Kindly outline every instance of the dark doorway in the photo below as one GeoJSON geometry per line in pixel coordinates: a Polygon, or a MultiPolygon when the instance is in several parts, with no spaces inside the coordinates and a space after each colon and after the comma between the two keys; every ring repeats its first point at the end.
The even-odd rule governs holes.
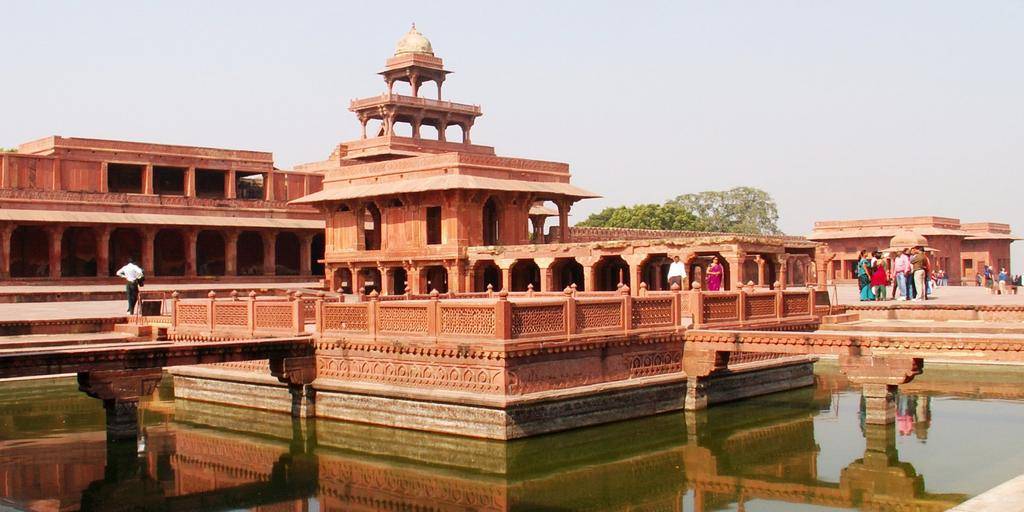
{"type": "Polygon", "coordinates": [[[442,244],[442,211],[440,206],[433,206],[431,207],[427,207],[426,212],[427,244],[430,245],[442,244]]]}
{"type": "Polygon", "coordinates": [[[539,266],[532,260],[519,260],[514,263],[510,271],[511,291],[527,291],[532,283],[534,291],[540,291],[540,273],[539,266]]]}
{"type": "Polygon", "coordinates": [[[223,236],[220,232],[214,231],[202,231],[197,235],[196,248],[196,256],[197,274],[203,276],[220,276],[225,275],[226,270],[225,257],[225,241],[223,236]]]}
{"type": "Polygon", "coordinates": [[[276,275],[298,275],[300,270],[300,244],[297,234],[290,232],[281,232],[277,234],[275,242],[275,263],[276,267],[275,272],[276,275]]]}
{"type": "Polygon", "coordinates": [[[43,228],[36,226],[19,226],[13,232],[11,236],[10,265],[10,272],[12,277],[32,278],[49,276],[49,235],[43,228]]]}
{"type": "Polygon", "coordinates": [[[447,269],[442,266],[432,266],[430,267],[425,267],[422,271],[426,285],[424,289],[428,294],[435,290],[441,293],[448,293],[448,277],[447,269]]]}
{"type": "Polygon", "coordinates": [[[492,196],[484,204],[482,213],[483,231],[483,245],[491,246],[499,244],[499,214],[497,204],[492,196]]]}
{"type": "Polygon", "coordinates": [[[568,259],[557,259],[553,265],[552,271],[554,281],[555,291],[559,291],[576,284],[576,291],[585,291],[585,282],[583,266],[574,259],[570,258],[568,259]]]}
{"type": "Polygon", "coordinates": [[[154,244],[154,271],[157,276],[184,276],[187,264],[185,250],[185,240],[183,235],[179,230],[165,229],[157,233],[154,244]]]}
{"type": "Polygon", "coordinates": [[[325,267],[321,260],[323,260],[325,256],[325,237],[323,233],[319,233],[314,235],[311,242],[311,249],[310,254],[311,258],[311,262],[310,266],[312,275],[317,276],[325,276],[325,267]]]}
{"type": "Polygon", "coordinates": [[[263,239],[261,233],[250,231],[245,231],[239,234],[237,245],[237,267],[238,275],[247,276],[263,275],[264,251],[263,239]]]}
{"type": "Polygon", "coordinates": [[[630,286],[629,266],[620,256],[606,256],[601,258],[594,267],[595,283],[596,291],[616,291],[621,283],[630,286]]]}
{"type": "Polygon", "coordinates": [[[97,259],[98,255],[96,234],[91,228],[75,227],[69,227],[63,233],[61,243],[61,277],[93,277],[97,275],[97,259]]]}
{"type": "Polygon", "coordinates": [[[381,214],[379,209],[374,203],[370,203],[365,207],[364,222],[364,246],[366,250],[381,250],[381,214]]]}
{"type": "Polygon", "coordinates": [[[142,193],[143,189],[142,179],[144,171],[144,165],[109,163],[107,166],[107,188],[110,193],[142,193]]]}
{"type": "Polygon", "coordinates": [[[142,235],[138,230],[129,228],[118,228],[112,231],[109,241],[109,266],[108,270],[110,275],[115,275],[116,271],[126,264],[130,258],[134,262],[139,266],[142,267],[142,256],[143,242],[142,235]]]}

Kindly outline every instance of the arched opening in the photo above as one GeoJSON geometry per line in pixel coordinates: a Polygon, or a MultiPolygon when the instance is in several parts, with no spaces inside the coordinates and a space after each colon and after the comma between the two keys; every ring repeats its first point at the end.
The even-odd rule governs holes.
{"type": "Polygon", "coordinates": [[[650,254],[641,267],[642,282],[645,283],[650,291],[663,291],[669,289],[668,276],[668,272],[672,261],[665,252],[660,254],[650,254]]]}
{"type": "Polygon", "coordinates": [[[112,231],[109,241],[109,260],[108,271],[110,275],[115,275],[115,272],[127,263],[129,258],[138,265],[142,266],[142,251],[143,245],[142,234],[138,230],[129,228],[117,228],[112,231]]]}
{"type": "Polygon", "coordinates": [[[720,291],[731,290],[732,273],[729,264],[721,254],[716,252],[708,252],[706,253],[699,253],[690,264],[688,270],[688,278],[691,282],[697,278],[699,271],[699,276],[703,290],[708,291],[708,275],[707,271],[714,258],[717,258],[723,269],[720,291]]]}
{"type": "Polygon", "coordinates": [[[759,286],[765,284],[760,282],[757,263],[750,256],[744,260],[743,265],[744,284],[751,282],[759,286]]]}
{"type": "Polygon", "coordinates": [[[493,292],[502,290],[502,274],[501,270],[493,260],[483,260],[475,263],[474,268],[474,280],[473,287],[475,292],[483,292],[487,291],[487,285],[490,284],[493,292]]]}
{"type": "Polygon", "coordinates": [[[390,90],[392,94],[408,96],[413,96],[411,83],[401,80],[394,80],[390,86],[390,90]]]}
{"type": "Polygon", "coordinates": [[[381,276],[380,271],[376,268],[363,268],[358,271],[361,281],[361,285],[359,292],[367,295],[375,291],[379,294],[381,293],[381,276]]]}
{"type": "Polygon", "coordinates": [[[12,277],[30,278],[35,277],[47,277],[49,273],[49,236],[43,228],[36,226],[18,226],[11,235],[10,264],[10,272],[12,277]]]}
{"type": "Polygon", "coordinates": [[[180,231],[172,229],[164,229],[157,232],[154,242],[154,274],[160,276],[184,276],[187,264],[185,250],[185,241],[184,236],[180,231]]]}
{"type": "Polygon", "coordinates": [[[490,246],[499,245],[499,213],[497,203],[493,197],[489,197],[484,204],[482,213],[483,231],[483,245],[490,246]]]}
{"type": "Polygon", "coordinates": [[[420,127],[420,138],[430,140],[439,140],[439,131],[435,126],[427,124],[422,124],[420,127]]]}
{"type": "Polygon", "coordinates": [[[322,261],[325,256],[325,236],[322,232],[314,235],[311,241],[311,250],[310,252],[311,262],[310,266],[312,275],[317,276],[323,276],[325,273],[325,267],[322,261]]]}
{"type": "Polygon", "coordinates": [[[405,290],[408,283],[408,275],[406,269],[399,267],[395,267],[388,270],[389,276],[390,290],[387,292],[392,295],[401,295],[405,293],[405,290]]]}
{"type": "Polygon", "coordinates": [[[91,228],[71,227],[64,230],[61,241],[61,277],[91,277],[97,275],[97,242],[95,233],[91,228]]]}
{"type": "Polygon", "coordinates": [[[364,248],[367,250],[381,250],[381,214],[379,209],[374,203],[370,203],[365,206],[363,226],[364,230],[364,248]]]}
{"type": "Polygon", "coordinates": [[[401,121],[397,121],[392,124],[393,135],[395,136],[411,138],[413,134],[413,128],[410,122],[401,121]]]}
{"type": "Polygon", "coordinates": [[[453,142],[462,143],[464,136],[464,132],[462,126],[454,123],[447,126],[445,132],[445,137],[447,142],[453,142]]]}
{"type": "Polygon", "coordinates": [[[259,232],[249,231],[244,231],[239,234],[237,245],[237,259],[236,263],[238,275],[245,276],[250,276],[263,275],[264,252],[264,248],[262,236],[259,232]]]}
{"type": "Polygon", "coordinates": [[[300,270],[300,242],[298,237],[295,233],[289,232],[279,232],[276,237],[275,242],[275,275],[298,275],[300,270]]]}
{"type": "Polygon", "coordinates": [[[798,258],[791,258],[789,264],[789,268],[791,269],[789,279],[790,283],[788,284],[795,286],[805,286],[807,282],[807,270],[806,266],[807,264],[805,260],[798,258]]]}
{"type": "Polygon", "coordinates": [[[425,285],[423,289],[429,293],[436,290],[440,293],[448,293],[448,273],[446,268],[442,266],[431,266],[424,268],[421,272],[425,285]]]}
{"type": "Polygon", "coordinates": [[[339,290],[343,293],[352,295],[354,286],[352,272],[347,268],[341,268],[336,270],[335,271],[335,291],[339,290]]]}
{"type": "Polygon", "coordinates": [[[198,233],[196,241],[196,274],[202,276],[224,276],[226,271],[225,254],[225,240],[223,234],[217,231],[204,230],[198,233]]]}
{"type": "Polygon", "coordinates": [[[384,122],[380,119],[368,119],[366,126],[366,134],[368,138],[379,137],[384,135],[384,122]]]}
{"type": "Polygon", "coordinates": [[[540,291],[540,270],[535,261],[531,259],[525,260],[517,260],[512,266],[510,270],[511,291],[527,291],[530,284],[532,284],[535,291],[540,291]]]}
{"type": "Polygon", "coordinates": [[[629,265],[619,256],[605,256],[600,258],[594,267],[595,291],[614,291],[618,289],[620,283],[631,287],[629,265]]]}
{"type": "Polygon", "coordinates": [[[555,260],[552,266],[552,271],[555,289],[555,291],[563,290],[575,284],[577,291],[585,291],[585,285],[584,270],[582,265],[572,258],[561,258],[555,260]]]}

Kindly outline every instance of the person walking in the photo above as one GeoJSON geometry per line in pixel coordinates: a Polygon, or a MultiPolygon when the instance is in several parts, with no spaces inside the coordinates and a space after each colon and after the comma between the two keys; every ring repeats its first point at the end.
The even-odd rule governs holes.
{"type": "Polygon", "coordinates": [[[907,249],[903,249],[895,259],[893,267],[893,272],[898,289],[901,296],[899,300],[909,300],[908,289],[908,278],[911,274],[912,269],[910,261],[909,252],[907,249]]]}
{"type": "Polygon", "coordinates": [[[131,315],[134,314],[138,298],[139,286],[144,276],[143,270],[135,264],[133,260],[129,258],[126,264],[116,272],[116,275],[123,278],[127,281],[126,286],[126,290],[128,306],[127,314],[131,315]]]}
{"type": "Polygon", "coordinates": [[[911,252],[911,263],[913,274],[913,279],[916,295],[912,300],[916,301],[926,298],[927,291],[925,282],[926,276],[925,263],[927,259],[921,247],[914,247],[911,252]]]}
{"type": "Polygon", "coordinates": [[[675,256],[672,263],[670,265],[668,273],[668,280],[670,289],[673,284],[677,284],[682,290],[686,277],[685,267],[679,256],[675,256]]]}
{"type": "Polygon", "coordinates": [[[998,280],[999,292],[1002,296],[1007,294],[1007,288],[1009,277],[1009,275],[1005,268],[1001,268],[1001,269],[998,275],[998,280]]]}

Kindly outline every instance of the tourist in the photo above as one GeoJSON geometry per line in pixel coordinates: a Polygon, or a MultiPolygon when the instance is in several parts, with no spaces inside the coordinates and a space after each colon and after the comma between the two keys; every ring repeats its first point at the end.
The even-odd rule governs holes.
{"type": "Polygon", "coordinates": [[[911,262],[913,274],[913,279],[916,295],[912,300],[921,300],[927,298],[926,277],[927,273],[926,269],[927,263],[927,259],[922,247],[914,247],[911,252],[911,262]]]}
{"type": "Polygon", "coordinates": [[[713,257],[711,265],[707,268],[707,289],[710,291],[721,291],[724,270],[723,266],[719,262],[718,257],[713,257]]]}
{"type": "Polygon", "coordinates": [[[860,291],[860,301],[866,301],[875,300],[871,288],[871,263],[870,252],[862,250],[859,255],[857,266],[856,274],[860,291]]]}
{"type": "Polygon", "coordinates": [[[673,284],[678,285],[682,289],[686,276],[685,267],[679,256],[675,256],[672,263],[670,265],[668,273],[668,280],[670,289],[673,284]]]}
{"type": "Polygon", "coordinates": [[[874,290],[875,300],[880,301],[884,301],[886,297],[886,289],[889,282],[889,277],[885,267],[885,260],[876,257],[876,263],[873,271],[871,275],[871,285],[874,290]]]}
{"type": "Polygon", "coordinates": [[[903,249],[896,258],[893,267],[893,271],[898,289],[901,296],[900,300],[907,301],[910,297],[908,294],[908,279],[910,278],[912,269],[910,261],[909,252],[907,249],[903,249]]]}
{"type": "Polygon", "coordinates": [[[992,269],[989,265],[985,265],[983,278],[982,285],[988,287],[994,286],[993,273],[992,269]]]}
{"type": "Polygon", "coordinates": [[[129,258],[126,264],[116,272],[116,275],[127,280],[126,288],[127,300],[128,305],[127,314],[134,314],[138,297],[139,287],[142,283],[144,279],[144,274],[142,269],[138,266],[134,264],[133,260],[129,258]]]}
{"type": "Polygon", "coordinates": [[[1008,274],[1005,268],[1001,268],[1001,269],[998,275],[999,294],[1006,295],[1007,291],[1007,282],[1009,278],[1008,274]]]}

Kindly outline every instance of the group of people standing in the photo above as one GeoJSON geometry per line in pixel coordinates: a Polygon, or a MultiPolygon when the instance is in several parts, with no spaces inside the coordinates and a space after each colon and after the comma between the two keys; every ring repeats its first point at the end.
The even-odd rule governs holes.
{"type": "Polygon", "coordinates": [[[937,275],[932,270],[930,260],[924,248],[919,246],[890,252],[886,256],[880,251],[871,252],[864,250],[860,252],[855,272],[860,290],[860,301],[887,300],[890,296],[890,287],[892,300],[926,300],[934,285],[937,275]]]}
{"type": "Polygon", "coordinates": [[[983,270],[976,275],[976,279],[978,286],[991,288],[995,292],[1002,294],[1008,294],[1010,286],[1018,287],[1022,285],[1022,276],[1019,274],[1012,277],[1005,268],[1001,268],[997,275],[991,266],[985,265],[983,270]]]}
{"type": "MultiPolygon", "coordinates": [[[[716,255],[707,267],[706,274],[706,289],[709,291],[721,291],[723,283],[724,268],[716,255]]],[[[675,284],[682,286],[686,276],[686,271],[685,266],[679,256],[675,256],[672,263],[670,264],[667,277],[670,285],[675,284]]]]}

